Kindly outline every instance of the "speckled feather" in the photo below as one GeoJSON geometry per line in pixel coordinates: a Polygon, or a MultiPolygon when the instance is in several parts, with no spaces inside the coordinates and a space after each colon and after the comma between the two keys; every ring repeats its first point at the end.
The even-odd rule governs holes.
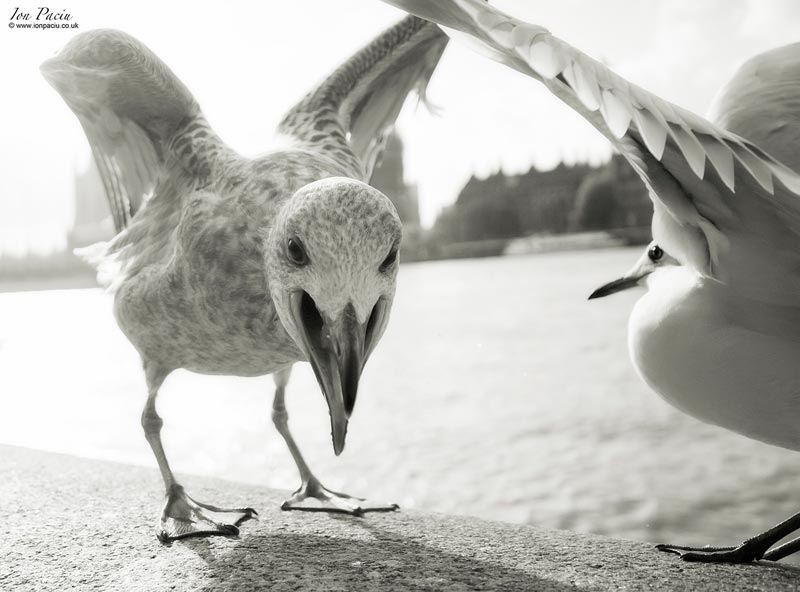
{"type": "Polygon", "coordinates": [[[330,155],[351,167],[352,176],[368,181],[379,153],[410,89],[415,88],[423,101],[428,81],[446,45],[448,39],[437,26],[420,19],[406,17],[358,52],[286,114],[278,128],[280,132],[301,141],[303,145],[330,155]]]}
{"type": "MultiPolygon", "coordinates": [[[[194,98],[163,62],[133,37],[118,31],[98,30],[76,36],[56,57],[42,64],[42,72],[79,118],[92,147],[120,233],[109,243],[92,250],[93,260],[115,293],[115,314],[119,324],[149,366],[164,374],[179,367],[199,372],[249,376],[272,372],[304,358],[281,319],[273,293],[282,266],[275,262],[281,244],[275,236],[287,224],[300,220],[314,228],[316,269],[326,265],[327,294],[345,293],[337,282],[344,278],[357,285],[359,267],[377,268],[388,249],[399,240],[399,222],[391,202],[375,190],[363,191],[360,180],[367,180],[383,136],[393,124],[400,107],[411,89],[424,89],[448,39],[433,25],[408,17],[360,51],[289,112],[278,131],[292,139],[292,146],[254,159],[244,158],[225,145],[205,121],[194,98]],[[293,203],[296,193],[307,184],[330,177],[356,179],[351,183],[340,181],[313,202],[293,203]]],[[[395,273],[370,282],[393,294],[395,273]]]]}

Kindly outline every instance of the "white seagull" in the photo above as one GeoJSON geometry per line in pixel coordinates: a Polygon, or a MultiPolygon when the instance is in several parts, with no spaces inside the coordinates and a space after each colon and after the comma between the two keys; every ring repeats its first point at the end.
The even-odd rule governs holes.
{"type": "Polygon", "coordinates": [[[385,329],[395,290],[402,225],[390,200],[367,183],[387,136],[409,92],[416,89],[422,97],[448,39],[435,25],[408,16],[359,51],[289,111],[278,128],[282,147],[252,160],[235,153],[211,129],[189,91],[157,56],[136,39],[120,31],[98,30],[78,35],[40,69],[80,120],[99,168],[119,235],[88,250],[100,276],[111,284],[116,321],[142,357],[149,395],[141,418],[145,435],[156,457],[166,488],[166,502],[156,530],[161,541],[195,535],[236,534],[238,524],[256,514],[252,508],[222,508],[192,500],[173,476],[160,440],[162,421],[154,407],[159,387],[173,370],[182,368],[201,373],[251,376],[275,373],[276,388],[272,418],[296,462],[303,483],[283,509],[326,510],[360,514],[368,510],[393,510],[398,506],[374,504],[325,489],[306,465],[288,429],[284,395],[292,363],[309,360],[329,406],[334,452],[341,453],[363,366],[385,329]]]}
{"type": "MultiPolygon", "coordinates": [[[[396,6],[441,25],[453,38],[462,38],[492,58],[538,80],[600,130],[627,159],[646,183],[655,208],[652,225],[654,241],[627,275],[593,292],[592,299],[646,282],[649,291],[636,304],[629,321],[629,347],[636,370],[651,388],[679,409],[699,419],[774,445],[800,451],[800,170],[800,43],[779,48],[750,59],[720,93],[711,122],[637,87],[541,28],[508,16],[480,0],[446,0],[430,4],[421,0],[386,0],[396,6]]],[[[763,558],[777,560],[800,549],[800,537],[774,548],[779,541],[800,528],[800,512],[775,527],[732,547],[658,545],[659,549],[680,554],[686,561],[745,562],[763,558]]]]}

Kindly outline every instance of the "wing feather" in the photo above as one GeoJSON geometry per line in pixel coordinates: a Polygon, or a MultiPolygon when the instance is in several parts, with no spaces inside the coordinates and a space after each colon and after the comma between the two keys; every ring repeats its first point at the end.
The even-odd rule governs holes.
{"type": "Polygon", "coordinates": [[[449,39],[437,26],[415,17],[407,17],[384,32],[355,54],[287,113],[278,128],[279,133],[323,150],[330,150],[338,158],[355,156],[352,166],[355,175],[368,181],[394,123],[409,93],[415,90],[423,100],[428,82],[449,39]]]}
{"type": "MultiPolygon", "coordinates": [[[[78,118],[88,139],[103,183],[117,232],[126,228],[154,190],[165,170],[169,159],[190,176],[207,174],[209,164],[196,145],[179,141],[183,130],[206,127],[198,105],[188,90],[163,62],[143,44],[126,33],[114,30],[95,30],[75,36],[56,56],[42,63],[41,70],[46,79],[59,93],[78,118]]],[[[214,133],[207,133],[206,144],[214,144],[217,150],[221,143],[214,133]]]]}
{"type": "Polygon", "coordinates": [[[411,13],[453,29],[485,48],[483,53],[539,81],[602,132],[631,163],[648,186],[655,208],[653,236],[682,261],[700,272],[752,292],[754,296],[795,303],[800,287],[800,155],[800,43],[764,54],[745,66],[723,92],[716,124],[641,89],[540,27],[516,19],[479,0],[443,0],[432,4],[423,0],[384,0],[411,13]]]}

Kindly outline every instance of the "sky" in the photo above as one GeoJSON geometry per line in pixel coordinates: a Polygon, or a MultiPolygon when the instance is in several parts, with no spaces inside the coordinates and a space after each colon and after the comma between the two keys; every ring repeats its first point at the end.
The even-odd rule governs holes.
{"type": "MultiPolygon", "coordinates": [[[[142,40],[162,58],[192,91],[213,127],[227,143],[242,154],[254,156],[269,148],[276,122],[293,103],[372,37],[403,16],[400,11],[377,0],[322,0],[199,2],[60,0],[58,4],[46,4],[54,11],[69,12],[81,31],[103,27],[121,28],[142,40]]],[[[423,223],[430,224],[441,209],[451,203],[471,175],[485,176],[500,169],[510,173],[555,166],[560,160],[602,162],[611,152],[604,137],[535,82],[452,42],[447,49],[429,87],[429,98],[438,108],[434,114],[410,102],[401,114],[397,126],[405,142],[406,179],[418,185],[423,223]]],[[[496,0],[493,4],[515,16],[544,27],[637,84],[696,113],[706,113],[715,94],[745,59],[768,49],[800,40],[800,3],[795,0],[583,0],[496,0]]],[[[75,117],[39,74],[37,67],[76,34],[74,29],[10,29],[7,24],[16,7],[35,14],[43,0],[0,0],[0,64],[3,80],[0,102],[4,119],[0,131],[0,255],[63,249],[73,214],[73,174],[88,163],[89,147],[75,117]]]]}

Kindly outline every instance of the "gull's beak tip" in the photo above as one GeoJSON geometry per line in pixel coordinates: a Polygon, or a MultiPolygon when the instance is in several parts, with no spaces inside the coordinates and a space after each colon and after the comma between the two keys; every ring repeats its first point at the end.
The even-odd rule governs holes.
{"type": "Polygon", "coordinates": [[[634,275],[636,276],[626,276],[610,282],[598,288],[592,292],[588,298],[590,300],[605,297],[618,292],[632,288],[638,285],[643,276],[634,275]]]}
{"type": "Polygon", "coordinates": [[[332,434],[332,438],[334,453],[336,457],[340,456],[343,451],[345,447],[346,438],[347,430],[347,424],[346,420],[342,427],[337,426],[333,429],[332,434]]]}
{"type": "Polygon", "coordinates": [[[617,290],[613,289],[618,282],[619,281],[615,281],[601,286],[595,289],[588,297],[589,301],[607,296],[617,290]]]}
{"type": "Polygon", "coordinates": [[[320,313],[313,299],[308,293],[299,290],[291,295],[291,313],[300,334],[300,344],[310,362],[329,408],[332,443],[335,455],[339,456],[344,449],[349,419],[354,409],[361,372],[374,343],[374,326],[381,326],[385,321],[385,306],[379,299],[368,319],[360,322],[353,303],[348,303],[338,317],[330,318],[320,313]]]}

